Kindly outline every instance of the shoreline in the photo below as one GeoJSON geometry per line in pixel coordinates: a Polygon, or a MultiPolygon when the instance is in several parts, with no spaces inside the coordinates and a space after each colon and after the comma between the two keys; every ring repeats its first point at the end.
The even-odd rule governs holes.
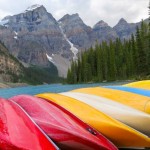
{"type": "MultiPolygon", "coordinates": [[[[5,82],[0,82],[0,89],[5,89],[10,88],[21,87],[30,86],[30,84],[24,83],[19,83],[5,82]]],[[[100,84],[101,84],[105,86],[105,85],[109,84],[112,85],[110,84],[114,85],[117,84],[115,85],[120,85],[128,83],[135,82],[135,80],[117,80],[115,81],[109,82],[105,81],[97,83],[100,84]]],[[[76,83],[79,84],[96,84],[96,82],[89,82],[87,83],[76,83]]],[[[75,84],[71,84],[69,85],[73,85],[75,84]]],[[[40,84],[43,85],[45,84],[40,84]]]]}
{"type": "Polygon", "coordinates": [[[25,83],[12,83],[6,82],[8,83],[0,83],[0,89],[12,88],[19,87],[29,86],[29,84],[25,83]]]}

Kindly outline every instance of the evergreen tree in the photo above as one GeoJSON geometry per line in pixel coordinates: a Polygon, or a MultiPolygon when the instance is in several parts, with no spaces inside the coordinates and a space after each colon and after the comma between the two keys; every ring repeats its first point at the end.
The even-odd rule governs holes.
{"type": "Polygon", "coordinates": [[[103,41],[101,45],[102,45],[101,52],[100,50],[101,54],[101,69],[102,67],[101,72],[102,76],[102,80],[106,80],[107,82],[108,78],[108,58],[109,60],[108,56],[109,48],[106,42],[103,41]]]}
{"type": "Polygon", "coordinates": [[[147,58],[146,53],[144,49],[144,33],[145,33],[144,29],[145,31],[144,27],[144,23],[143,20],[141,24],[141,28],[140,30],[137,26],[136,39],[137,45],[137,49],[139,54],[138,58],[139,57],[138,67],[138,71],[139,75],[146,75],[147,69],[147,60],[146,62],[147,58]]]}
{"type": "Polygon", "coordinates": [[[116,69],[115,54],[115,50],[114,45],[111,40],[109,44],[108,59],[108,80],[110,81],[114,81],[116,78],[116,69]]]}
{"type": "Polygon", "coordinates": [[[131,38],[131,53],[133,61],[133,75],[136,75],[138,72],[138,64],[139,60],[138,59],[138,54],[139,56],[137,49],[134,35],[132,33],[131,38]]]}
{"type": "Polygon", "coordinates": [[[72,76],[70,68],[69,67],[67,74],[67,83],[71,84],[72,82],[72,76]]]}
{"type": "Polygon", "coordinates": [[[149,2],[149,8],[148,6],[149,10],[149,19],[148,30],[149,28],[148,35],[148,60],[147,58],[148,62],[148,74],[150,74],[150,0],[149,2]]]}
{"type": "Polygon", "coordinates": [[[99,47],[97,43],[95,50],[96,52],[96,67],[97,77],[97,81],[99,81],[99,82],[103,80],[102,77],[102,65],[101,61],[102,59],[102,55],[101,50],[102,52],[100,45],[99,47]]]}
{"type": "Polygon", "coordinates": [[[82,82],[82,67],[80,57],[79,55],[78,57],[77,70],[78,70],[77,73],[77,82],[80,83],[82,82]]]}
{"type": "Polygon", "coordinates": [[[122,64],[124,64],[123,55],[123,46],[121,41],[118,37],[115,42],[115,55],[117,56],[115,61],[117,62],[116,65],[116,70],[117,78],[120,79],[120,77],[124,75],[124,72],[122,72],[122,64]]]}

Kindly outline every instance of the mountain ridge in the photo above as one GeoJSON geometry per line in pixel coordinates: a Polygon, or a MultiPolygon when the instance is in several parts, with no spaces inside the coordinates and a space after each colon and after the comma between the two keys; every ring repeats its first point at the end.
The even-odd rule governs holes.
{"type": "Polygon", "coordinates": [[[68,14],[65,15],[57,21],[51,13],[47,12],[46,8],[42,5],[33,5],[25,10],[25,11],[15,15],[5,17],[0,23],[0,40],[6,45],[9,50],[9,52],[22,62],[25,66],[34,65],[46,67],[49,67],[49,60],[56,66],[58,70],[59,76],[66,77],[68,68],[70,67],[71,62],[75,57],[75,55],[78,55],[95,44],[97,42],[101,43],[103,41],[115,40],[117,38],[124,39],[128,39],[133,32],[134,35],[136,27],[140,23],[128,23],[123,17],[113,28],[103,21],[100,21],[92,28],[84,23],[84,22],[80,17],[78,13],[70,15],[68,14]]]}

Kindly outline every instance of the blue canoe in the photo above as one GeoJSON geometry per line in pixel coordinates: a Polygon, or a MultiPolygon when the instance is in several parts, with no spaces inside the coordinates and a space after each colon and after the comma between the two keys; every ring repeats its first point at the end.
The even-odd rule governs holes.
{"type": "Polygon", "coordinates": [[[133,93],[145,96],[150,97],[150,90],[141,89],[137,88],[128,87],[122,86],[105,86],[105,88],[107,88],[119,90],[133,93]]]}

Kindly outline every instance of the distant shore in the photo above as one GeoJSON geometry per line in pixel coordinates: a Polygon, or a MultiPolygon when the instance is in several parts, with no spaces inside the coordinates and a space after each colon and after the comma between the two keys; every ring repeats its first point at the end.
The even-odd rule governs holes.
{"type": "MultiPolygon", "coordinates": [[[[6,88],[10,88],[19,87],[29,86],[29,84],[25,83],[16,83],[4,82],[0,82],[0,89],[6,88]]],[[[101,84],[101,86],[114,85],[121,85],[126,84],[131,82],[135,82],[135,80],[121,80],[119,81],[118,79],[117,81],[109,82],[105,81],[98,84],[101,84]]],[[[94,84],[96,83],[93,82],[88,83],[87,84],[91,84],[89,83],[94,84]]],[[[87,83],[80,83],[82,84],[86,84],[87,83]]],[[[43,83],[43,85],[45,84],[47,83],[43,83]]]]}
{"type": "Polygon", "coordinates": [[[10,88],[17,87],[28,86],[28,84],[26,83],[0,83],[0,88],[10,88]]]}

